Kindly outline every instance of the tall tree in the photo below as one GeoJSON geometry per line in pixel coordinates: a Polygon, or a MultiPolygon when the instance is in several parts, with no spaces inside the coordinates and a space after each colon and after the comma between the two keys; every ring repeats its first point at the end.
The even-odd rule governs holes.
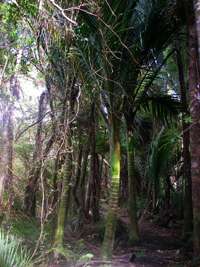
{"type": "Polygon", "coordinates": [[[188,38],[188,44],[189,66],[189,83],[190,105],[190,111],[192,122],[190,133],[190,142],[191,146],[190,150],[191,154],[191,165],[192,187],[193,211],[193,223],[194,227],[193,234],[194,254],[199,257],[200,253],[200,201],[199,199],[200,185],[200,139],[199,135],[200,127],[199,117],[200,111],[200,103],[199,99],[200,91],[199,82],[200,84],[199,69],[198,43],[194,7],[192,1],[186,1],[187,22],[188,38]]]}
{"type": "Polygon", "coordinates": [[[183,168],[183,172],[185,183],[184,209],[184,236],[187,237],[187,235],[192,233],[193,224],[192,203],[192,189],[191,172],[191,168],[190,145],[190,125],[188,121],[187,123],[187,120],[190,114],[189,111],[188,102],[187,91],[184,72],[184,68],[182,56],[181,51],[181,46],[177,44],[180,41],[177,41],[176,48],[176,55],[178,70],[179,81],[180,89],[180,93],[183,112],[182,117],[183,140],[183,159],[184,163],[183,168]]]}
{"type": "Polygon", "coordinates": [[[200,59],[200,1],[198,0],[193,0],[194,4],[195,13],[196,17],[196,27],[197,31],[198,47],[198,51],[199,57],[200,59]]]}
{"type": "Polygon", "coordinates": [[[47,93],[46,91],[41,94],[39,101],[38,113],[38,117],[37,132],[35,138],[35,150],[33,154],[32,163],[32,167],[29,174],[29,180],[25,190],[25,200],[24,198],[25,211],[28,215],[33,216],[37,215],[36,214],[36,193],[38,186],[38,181],[40,178],[41,173],[42,169],[42,163],[44,159],[43,156],[43,120],[45,116],[47,101],[47,93]]]}
{"type": "MultiPolygon", "coordinates": [[[[79,29],[77,40],[78,51],[80,55],[79,62],[79,67],[84,68],[87,81],[92,78],[94,86],[99,89],[104,105],[104,118],[107,118],[107,123],[110,134],[110,149],[111,153],[110,162],[113,173],[112,182],[112,188],[110,196],[110,202],[103,245],[103,252],[110,256],[114,241],[114,234],[116,222],[118,190],[119,189],[120,155],[120,126],[123,113],[128,117],[132,116],[131,121],[134,121],[134,117],[143,99],[166,60],[155,70],[155,66],[154,57],[159,55],[163,48],[165,48],[174,32],[177,25],[175,19],[172,24],[170,20],[174,14],[174,5],[170,5],[172,1],[151,1],[147,2],[133,1],[124,2],[114,1],[109,1],[104,4],[100,3],[98,8],[93,14],[83,9],[80,13],[80,17],[84,23],[79,29]],[[146,72],[141,69],[146,64],[147,68],[146,72]],[[83,37],[87,31],[87,38],[83,37]],[[155,38],[160,35],[159,41],[155,38]],[[138,11],[143,9],[143,13],[138,11]],[[154,26],[154,31],[151,30],[154,26]]],[[[128,134],[133,133],[128,130],[128,134]]],[[[92,8],[94,11],[95,4],[92,8]]],[[[134,136],[130,136],[129,140],[134,136]]]]}

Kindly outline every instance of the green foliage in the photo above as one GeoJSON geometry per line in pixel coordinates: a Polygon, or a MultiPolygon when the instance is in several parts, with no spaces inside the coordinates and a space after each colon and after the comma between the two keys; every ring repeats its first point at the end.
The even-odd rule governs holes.
{"type": "Polygon", "coordinates": [[[32,249],[34,245],[34,244],[39,236],[39,225],[36,219],[26,217],[22,216],[17,216],[17,217],[12,219],[11,222],[11,231],[14,235],[27,241],[27,242],[32,249]]]}
{"type": "Polygon", "coordinates": [[[150,51],[148,50],[157,48],[157,51],[161,51],[164,48],[170,43],[172,35],[177,31],[180,25],[179,21],[175,20],[176,12],[176,2],[171,0],[170,1],[162,0],[156,0],[152,1],[138,1],[138,10],[142,11],[143,17],[143,31],[142,35],[144,48],[145,51],[150,51]]]}
{"type": "Polygon", "coordinates": [[[33,150],[33,145],[29,143],[22,142],[14,145],[16,146],[14,147],[16,152],[20,158],[27,160],[29,160],[31,157],[33,150]]]}
{"type": "Polygon", "coordinates": [[[96,149],[97,153],[101,154],[105,154],[109,152],[109,145],[108,136],[107,136],[104,134],[100,132],[97,133],[96,142],[96,149]]]}
{"type": "Polygon", "coordinates": [[[31,258],[28,252],[22,247],[20,242],[14,237],[10,235],[2,230],[0,230],[0,266],[3,267],[11,267],[15,266],[20,267],[29,267],[33,266],[31,260],[31,258]]]}
{"type": "Polygon", "coordinates": [[[170,167],[174,164],[174,160],[180,149],[180,134],[176,128],[168,128],[162,127],[162,128],[153,140],[150,146],[146,176],[151,179],[152,183],[156,185],[157,184],[158,186],[160,182],[160,178],[165,175],[169,175],[169,173],[171,169],[170,167]]]}
{"type": "Polygon", "coordinates": [[[155,118],[169,125],[172,120],[178,117],[182,109],[182,107],[180,101],[176,98],[170,95],[157,94],[157,95],[154,94],[150,95],[151,94],[143,96],[143,97],[140,103],[142,108],[146,111],[150,112],[153,116],[155,118]]]}

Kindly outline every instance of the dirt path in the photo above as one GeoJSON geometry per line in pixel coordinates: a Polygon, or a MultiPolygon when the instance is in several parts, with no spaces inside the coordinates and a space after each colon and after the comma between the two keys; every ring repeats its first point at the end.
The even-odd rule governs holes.
{"type": "MultiPolygon", "coordinates": [[[[115,251],[113,256],[112,265],[114,267],[162,267],[174,267],[183,266],[183,258],[181,254],[181,248],[180,231],[168,228],[160,227],[150,222],[145,221],[141,225],[140,229],[141,235],[141,242],[137,245],[133,247],[127,247],[119,246],[115,251]],[[133,262],[130,262],[130,259],[133,254],[136,256],[133,262]]],[[[84,266],[103,266],[101,262],[94,261],[89,264],[84,266]]]]}
{"type": "MultiPolygon", "coordinates": [[[[127,240],[124,240],[124,244],[122,243],[115,249],[113,257],[112,262],[103,262],[99,260],[100,250],[99,246],[92,244],[88,241],[88,249],[95,256],[93,260],[86,264],[81,263],[73,265],[73,267],[100,267],[106,266],[119,267],[181,267],[188,266],[183,264],[184,261],[181,248],[180,231],[177,229],[173,229],[161,227],[154,224],[148,221],[146,221],[141,224],[140,228],[141,236],[141,240],[136,246],[132,247],[126,247],[127,240]],[[135,255],[133,262],[130,262],[130,259],[133,254],[135,255]]],[[[72,265],[68,265],[64,263],[60,265],[51,265],[51,267],[72,267],[72,265]]]]}

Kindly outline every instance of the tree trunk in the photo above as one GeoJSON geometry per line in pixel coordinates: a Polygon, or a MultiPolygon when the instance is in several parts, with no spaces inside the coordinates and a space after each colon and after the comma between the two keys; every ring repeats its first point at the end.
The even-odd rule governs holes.
{"type": "Polygon", "coordinates": [[[200,134],[199,136],[200,130],[200,124],[199,120],[200,110],[200,90],[199,83],[200,85],[199,76],[199,66],[197,46],[197,39],[196,26],[194,12],[192,4],[192,0],[188,5],[188,37],[189,71],[189,83],[190,105],[190,112],[192,119],[192,126],[190,131],[191,157],[191,166],[192,186],[192,190],[193,194],[192,198],[193,202],[193,228],[194,226],[193,235],[193,247],[195,256],[200,256],[200,193],[199,195],[200,189],[200,134]]]}
{"type": "Polygon", "coordinates": [[[13,134],[13,116],[14,102],[19,99],[20,92],[19,91],[19,82],[17,77],[20,67],[22,57],[23,49],[19,49],[17,55],[16,59],[16,63],[13,74],[10,78],[9,98],[8,103],[5,99],[2,109],[2,121],[0,141],[1,150],[0,167],[1,171],[0,172],[0,207],[3,203],[3,194],[5,189],[8,194],[8,204],[9,204],[8,208],[10,209],[13,199],[12,185],[13,179],[13,139],[14,141],[13,134]]]}
{"type": "Polygon", "coordinates": [[[130,235],[129,239],[131,243],[133,243],[139,240],[139,231],[137,221],[137,214],[136,195],[137,192],[136,187],[136,180],[134,168],[134,140],[131,132],[127,130],[127,148],[128,168],[128,209],[130,221],[130,235]]]}
{"type": "Polygon", "coordinates": [[[94,153],[94,155],[92,159],[92,163],[93,169],[92,173],[93,179],[92,178],[93,183],[92,188],[92,202],[91,200],[92,205],[92,209],[93,221],[95,222],[99,221],[100,217],[99,209],[100,193],[100,180],[99,165],[99,161],[98,154],[96,153],[94,153]]]}
{"type": "Polygon", "coordinates": [[[180,54],[181,49],[177,41],[176,48],[176,56],[178,69],[179,79],[180,91],[181,101],[183,109],[182,119],[183,141],[183,159],[184,163],[183,168],[183,174],[185,183],[184,202],[184,224],[183,228],[184,236],[185,237],[192,233],[193,223],[192,201],[192,190],[191,171],[191,167],[190,146],[190,124],[186,122],[187,116],[189,116],[188,103],[186,92],[186,88],[184,76],[184,69],[182,60],[181,53],[180,54]]]}
{"type": "Polygon", "coordinates": [[[90,175],[88,185],[87,195],[86,204],[86,217],[87,215],[88,217],[90,209],[92,211],[93,221],[96,222],[100,219],[99,208],[100,189],[99,164],[98,154],[96,152],[96,122],[95,109],[95,105],[93,102],[91,110],[91,125],[90,132],[91,150],[90,171],[90,175]]]}
{"type": "Polygon", "coordinates": [[[35,141],[35,150],[33,154],[33,166],[30,171],[28,185],[26,186],[25,193],[24,203],[26,215],[35,216],[36,214],[36,193],[38,186],[38,180],[40,176],[43,158],[42,157],[43,140],[42,136],[43,126],[43,118],[45,113],[46,107],[46,92],[43,92],[40,97],[39,102],[38,120],[37,131],[35,141]]]}
{"type": "MultiPolygon", "coordinates": [[[[63,248],[64,234],[65,222],[67,218],[69,209],[69,198],[71,189],[70,184],[71,179],[72,175],[72,153],[68,151],[65,158],[65,162],[63,166],[62,173],[63,178],[62,183],[62,189],[59,203],[57,219],[57,224],[55,234],[54,244],[55,248],[63,248]]],[[[66,139],[66,143],[67,143],[69,147],[67,149],[71,150],[71,138],[70,133],[68,133],[66,139]]],[[[57,253],[55,249],[55,256],[57,256],[57,253]]]]}
{"type": "Polygon", "coordinates": [[[86,178],[88,162],[88,158],[90,151],[90,136],[88,139],[88,142],[86,143],[83,155],[83,160],[81,168],[80,185],[78,189],[79,200],[81,212],[82,215],[85,216],[85,206],[86,188],[86,178]]]}
{"type": "Polygon", "coordinates": [[[59,192],[58,187],[58,181],[59,171],[60,171],[62,166],[62,162],[60,158],[60,154],[58,150],[54,165],[53,180],[53,193],[52,208],[55,207],[56,204],[58,200],[58,196],[59,192]]]}
{"type": "Polygon", "coordinates": [[[112,255],[113,245],[114,247],[115,232],[117,219],[118,205],[119,196],[120,176],[120,159],[121,155],[120,148],[120,119],[114,114],[112,114],[111,121],[111,143],[110,141],[111,148],[110,146],[111,152],[111,187],[110,191],[109,208],[106,220],[105,231],[103,243],[102,248],[102,254],[103,258],[110,258],[112,255]]]}
{"type": "Polygon", "coordinates": [[[198,49],[199,61],[200,59],[200,0],[193,0],[195,4],[195,8],[196,22],[197,35],[198,41],[198,49]]]}
{"type": "Polygon", "coordinates": [[[165,181],[165,203],[164,207],[166,210],[168,212],[170,208],[171,200],[171,186],[170,177],[168,174],[165,181]]]}
{"type": "Polygon", "coordinates": [[[123,203],[127,203],[128,201],[128,168],[127,155],[124,155],[124,158],[121,159],[121,172],[120,177],[121,175],[120,180],[120,201],[119,203],[123,205],[123,203]]]}
{"type": "Polygon", "coordinates": [[[12,205],[13,199],[13,190],[12,186],[13,180],[13,143],[14,139],[13,134],[13,104],[11,103],[8,110],[7,117],[7,144],[6,148],[7,160],[6,165],[7,169],[6,174],[6,181],[5,188],[7,191],[9,195],[8,200],[8,206],[9,212],[12,205]]]}
{"type": "Polygon", "coordinates": [[[3,204],[3,198],[4,188],[6,177],[6,146],[5,148],[6,140],[6,120],[5,115],[2,109],[2,114],[0,122],[1,123],[0,128],[0,149],[1,153],[0,158],[0,209],[2,208],[3,204]]]}
{"type": "Polygon", "coordinates": [[[77,163],[77,166],[75,178],[75,184],[73,190],[73,195],[75,202],[75,203],[77,207],[75,208],[79,208],[80,206],[79,199],[77,195],[77,190],[79,186],[80,182],[81,171],[83,151],[83,144],[82,146],[81,141],[80,139],[79,147],[77,163]]]}

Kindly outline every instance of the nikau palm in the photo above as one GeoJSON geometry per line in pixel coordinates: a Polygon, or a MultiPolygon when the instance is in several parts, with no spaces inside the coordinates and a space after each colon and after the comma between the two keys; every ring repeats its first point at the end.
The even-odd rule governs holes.
{"type": "MultiPolygon", "coordinates": [[[[112,174],[110,201],[103,246],[103,253],[105,257],[110,256],[114,242],[114,235],[116,223],[116,216],[118,207],[120,171],[120,133],[119,135],[120,124],[124,114],[128,125],[134,121],[134,117],[142,100],[153,81],[156,77],[161,66],[156,70],[152,69],[150,62],[153,60],[153,56],[158,56],[167,45],[175,30],[177,23],[171,24],[170,17],[166,15],[161,15],[164,11],[169,13],[172,18],[173,14],[170,4],[163,1],[151,1],[147,4],[136,1],[121,2],[117,1],[111,1],[98,7],[98,14],[92,14],[86,9],[81,10],[79,17],[85,23],[80,27],[77,38],[79,62],[81,68],[85,68],[90,75],[88,79],[92,79],[93,86],[107,97],[107,108],[108,124],[110,135],[110,148],[111,158],[110,158],[112,174]],[[149,65],[149,70],[144,74],[141,70],[144,63],[149,65]],[[160,42],[154,38],[156,31],[160,36],[160,42]],[[153,23],[155,26],[153,33],[149,23],[153,23]],[[160,32],[161,28],[156,26],[162,22],[163,32],[160,32]],[[139,19],[138,12],[144,13],[143,17],[139,19]],[[144,82],[140,83],[147,77],[149,79],[143,87],[144,82]],[[88,38],[84,35],[87,30],[88,38]],[[146,75],[152,71],[153,75],[146,75]],[[121,97],[116,97],[121,93],[121,97]]],[[[136,212],[130,212],[132,226],[135,237],[132,239],[138,240],[138,235],[136,217],[136,212]]],[[[130,190],[129,193],[132,207],[129,208],[130,211],[136,206],[135,202],[136,198],[130,194],[135,194],[136,190],[130,190]]],[[[132,174],[133,167],[130,164],[134,164],[133,160],[129,160],[129,179],[133,179],[132,174]]],[[[128,140],[132,140],[134,131],[127,131],[128,140]]],[[[131,145],[129,143],[129,157],[135,153],[130,150],[131,145]]],[[[135,183],[130,183],[131,188],[135,183]]]]}
{"type": "MultiPolygon", "coordinates": [[[[1,89],[0,98],[1,119],[0,128],[0,208],[3,225],[10,225],[7,214],[17,216],[22,213],[33,217],[36,222],[40,219],[41,232],[34,253],[39,252],[40,243],[50,243],[45,231],[50,221],[53,226],[51,245],[55,260],[59,260],[60,253],[70,262],[72,254],[65,245],[77,235],[80,242],[74,242],[70,250],[82,249],[82,239],[89,228],[90,238],[92,229],[101,226],[101,219],[105,217],[102,224],[105,229],[101,247],[101,257],[106,264],[111,259],[115,241],[125,222],[121,217],[121,211],[128,212],[128,235],[125,241],[133,247],[141,237],[142,228],[140,224],[147,210],[161,220],[163,206],[171,219],[178,205],[176,197],[180,195],[184,237],[188,239],[193,230],[194,256],[200,256],[200,203],[199,199],[200,183],[200,140],[199,136],[200,92],[199,86],[200,60],[200,0],[142,0],[70,1],[52,0],[44,1],[19,1],[4,1],[0,8],[0,20],[3,24],[0,43],[0,69],[1,73],[0,82],[1,89]],[[22,113],[20,120],[14,112],[14,101],[18,96],[16,74],[21,73],[26,77],[29,73],[30,66],[36,67],[43,79],[45,88],[38,101],[38,112],[30,111],[28,120],[22,113]],[[37,120],[14,139],[15,132],[25,124],[34,118],[37,120]],[[5,94],[3,86],[10,80],[10,92],[5,94]],[[173,179],[180,184],[180,189],[172,184],[173,179]],[[20,50],[20,60],[14,59],[20,50]],[[5,29],[12,32],[5,35],[5,29]],[[8,206],[10,212],[3,210],[8,206]],[[23,205],[21,199],[24,195],[23,205]]],[[[0,233],[0,266],[29,266],[30,259],[13,238],[0,233]]]]}

